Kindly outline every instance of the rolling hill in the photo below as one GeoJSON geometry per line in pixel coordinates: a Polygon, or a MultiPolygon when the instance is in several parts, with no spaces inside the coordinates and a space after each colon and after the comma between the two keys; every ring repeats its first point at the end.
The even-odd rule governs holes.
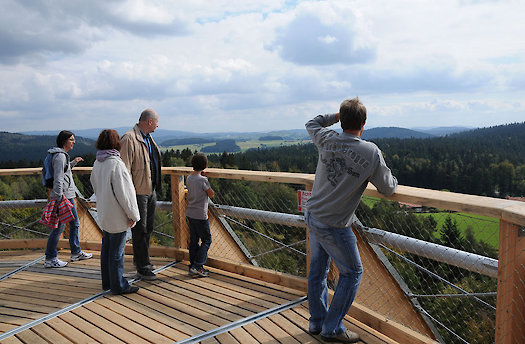
{"type": "MultiPolygon", "coordinates": [[[[43,160],[45,157],[48,149],[56,145],[56,134],[52,136],[46,135],[27,135],[5,132],[0,132],[0,162],[13,161],[13,162],[22,160],[27,161],[36,161],[43,160]]],[[[95,145],[95,141],[75,135],[76,142],[74,148],[70,153],[71,158],[72,157],[96,152],[95,145]]]]}

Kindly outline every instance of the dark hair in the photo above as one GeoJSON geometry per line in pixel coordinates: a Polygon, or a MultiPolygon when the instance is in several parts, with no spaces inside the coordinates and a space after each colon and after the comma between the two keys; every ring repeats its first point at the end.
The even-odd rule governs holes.
{"type": "Polygon", "coordinates": [[[340,115],[341,128],[344,130],[360,130],[366,122],[367,116],[367,112],[366,108],[360,101],[358,97],[354,97],[356,98],[344,100],[341,104],[339,113],[340,115]]]}
{"type": "Polygon", "coordinates": [[[208,164],[208,160],[205,154],[203,153],[197,153],[192,156],[191,160],[191,164],[193,168],[194,171],[202,171],[206,168],[208,164]]]}
{"type": "Polygon", "coordinates": [[[118,134],[115,130],[111,129],[106,129],[101,131],[97,140],[96,144],[96,148],[99,150],[104,150],[115,149],[120,151],[121,146],[120,139],[118,134]]]}
{"type": "Polygon", "coordinates": [[[58,135],[56,139],[57,147],[62,148],[64,147],[66,142],[70,137],[74,135],[71,131],[66,130],[62,130],[58,135]]]}

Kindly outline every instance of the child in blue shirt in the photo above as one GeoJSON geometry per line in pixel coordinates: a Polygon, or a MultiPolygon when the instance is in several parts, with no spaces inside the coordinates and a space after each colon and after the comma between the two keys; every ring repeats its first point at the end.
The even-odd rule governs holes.
{"type": "Polygon", "coordinates": [[[206,155],[202,153],[196,153],[191,160],[191,164],[193,168],[193,172],[187,177],[186,184],[188,191],[187,197],[188,199],[188,205],[186,211],[186,216],[190,231],[189,255],[190,261],[189,271],[190,275],[206,277],[210,272],[203,267],[206,262],[209,248],[212,241],[208,218],[208,199],[214,197],[214,192],[211,187],[207,178],[204,174],[204,169],[208,166],[208,161],[206,155]]]}

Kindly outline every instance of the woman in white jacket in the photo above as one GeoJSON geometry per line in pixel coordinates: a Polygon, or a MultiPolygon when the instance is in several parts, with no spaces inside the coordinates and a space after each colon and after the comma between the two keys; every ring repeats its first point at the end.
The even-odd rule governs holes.
{"type": "Polygon", "coordinates": [[[125,239],[127,230],[135,225],[140,218],[135,191],[131,177],[120,156],[120,141],[118,133],[111,129],[101,131],[96,144],[97,154],[90,179],[96,196],[98,219],[103,232],[101,255],[100,259],[101,263],[102,288],[106,290],[110,289],[113,294],[124,294],[137,292],[139,288],[135,286],[131,286],[123,276],[125,239]]]}

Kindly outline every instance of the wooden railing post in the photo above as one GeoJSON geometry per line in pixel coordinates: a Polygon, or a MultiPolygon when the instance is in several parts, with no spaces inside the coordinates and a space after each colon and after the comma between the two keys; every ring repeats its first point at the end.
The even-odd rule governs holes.
{"type": "Polygon", "coordinates": [[[185,239],[187,236],[185,232],[186,227],[185,214],[185,197],[184,180],[183,175],[175,174],[171,174],[171,187],[172,205],[173,217],[174,239],[174,247],[181,248],[186,248],[187,244],[185,239]]]}
{"type": "Polygon", "coordinates": [[[498,275],[495,342],[498,344],[525,343],[525,227],[516,225],[502,220],[500,222],[499,247],[498,275]]]}

